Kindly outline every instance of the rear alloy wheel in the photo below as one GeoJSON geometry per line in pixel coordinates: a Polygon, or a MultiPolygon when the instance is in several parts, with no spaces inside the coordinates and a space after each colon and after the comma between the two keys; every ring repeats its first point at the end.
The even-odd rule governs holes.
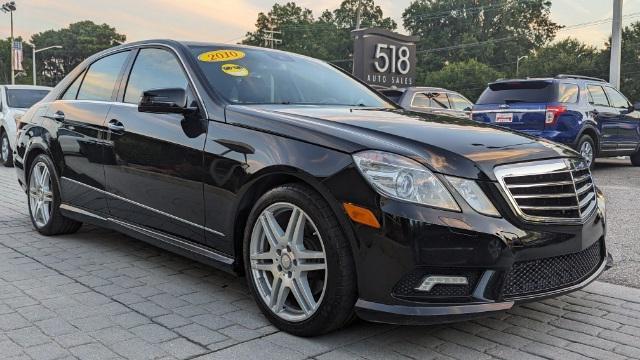
{"type": "Polygon", "coordinates": [[[578,150],[584,159],[588,167],[592,168],[595,162],[596,154],[595,145],[593,140],[589,135],[585,135],[580,138],[578,145],[578,150]]]}
{"type": "Polygon", "coordinates": [[[80,229],[81,223],[64,217],[60,212],[60,198],[59,183],[51,160],[45,155],[38,155],[33,161],[30,168],[27,185],[28,191],[28,201],[30,217],[33,225],[42,235],[53,235],[73,233],[80,229]]]}
{"type": "Polygon", "coordinates": [[[259,200],[250,215],[245,237],[244,250],[245,270],[251,290],[263,313],[280,329],[299,336],[314,336],[334,330],[347,324],[353,317],[353,309],[356,299],[355,272],[349,244],[343,234],[335,216],[324,199],[308,188],[298,185],[288,185],[271,190],[259,200]]]}
{"type": "Polygon", "coordinates": [[[7,133],[3,130],[0,139],[0,162],[3,166],[8,167],[13,167],[13,156],[11,147],[7,133]]]}

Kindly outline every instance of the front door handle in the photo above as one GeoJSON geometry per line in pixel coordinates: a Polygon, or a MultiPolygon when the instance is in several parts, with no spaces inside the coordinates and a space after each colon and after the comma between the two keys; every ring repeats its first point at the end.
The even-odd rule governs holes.
{"type": "Polygon", "coordinates": [[[56,111],[50,118],[57,121],[61,121],[61,122],[65,120],[65,116],[64,112],[60,111],[56,111]]]}
{"type": "Polygon", "coordinates": [[[108,122],[108,129],[114,132],[120,133],[124,132],[125,129],[123,124],[119,121],[115,119],[113,119],[108,122]]]}

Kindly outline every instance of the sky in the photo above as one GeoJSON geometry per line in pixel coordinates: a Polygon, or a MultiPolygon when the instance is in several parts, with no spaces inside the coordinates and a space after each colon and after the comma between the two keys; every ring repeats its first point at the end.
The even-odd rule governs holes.
{"type": "MultiPolygon", "coordinates": [[[[18,10],[14,13],[15,35],[28,39],[33,33],[65,27],[70,23],[85,20],[91,20],[97,23],[107,23],[126,35],[128,41],[158,38],[219,42],[238,42],[248,30],[253,30],[258,12],[267,12],[275,2],[284,3],[288,1],[276,0],[84,0],[15,0],[18,10]]],[[[613,0],[553,0],[551,17],[557,23],[568,26],[587,23],[611,17],[613,0]]],[[[609,37],[611,30],[611,23],[606,23],[565,30],[558,33],[558,38],[573,37],[592,45],[602,47],[609,37]]],[[[386,16],[391,16],[400,26],[402,12],[413,0],[377,0],[376,3],[381,6],[386,16]]],[[[315,15],[319,15],[323,10],[336,8],[342,0],[294,0],[297,4],[313,10],[315,15]]],[[[624,0],[623,14],[632,14],[623,18],[623,25],[640,20],[640,0],[624,0]]],[[[9,37],[9,15],[0,13],[0,37],[9,37]]]]}

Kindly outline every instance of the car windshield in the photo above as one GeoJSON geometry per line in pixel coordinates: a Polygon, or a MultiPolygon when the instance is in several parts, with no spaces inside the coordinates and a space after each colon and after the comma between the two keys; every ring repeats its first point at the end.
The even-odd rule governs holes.
{"type": "Polygon", "coordinates": [[[321,61],[298,55],[277,51],[233,47],[193,46],[191,51],[212,87],[229,102],[235,104],[293,104],[316,105],[335,105],[394,108],[392,104],[379,95],[335,68],[321,61]]]}
{"type": "Polygon", "coordinates": [[[7,89],[7,103],[8,107],[13,108],[29,108],[39,101],[43,99],[49,92],[49,90],[35,89],[7,89]]]}

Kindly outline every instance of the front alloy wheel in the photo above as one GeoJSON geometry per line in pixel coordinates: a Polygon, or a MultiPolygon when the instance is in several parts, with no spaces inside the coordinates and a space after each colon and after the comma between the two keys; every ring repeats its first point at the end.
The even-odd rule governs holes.
{"type": "Polygon", "coordinates": [[[257,200],[248,218],[243,245],[244,268],[250,290],[263,314],[279,329],[298,336],[313,336],[323,334],[344,326],[354,318],[354,307],[357,297],[356,272],[350,245],[334,212],[325,199],[312,189],[300,184],[288,184],[270,190],[257,200]]]}
{"type": "Polygon", "coordinates": [[[7,133],[4,131],[0,131],[1,135],[0,138],[0,163],[6,167],[13,167],[13,156],[11,147],[7,133]]]}
{"type": "Polygon", "coordinates": [[[274,204],[263,210],[254,226],[250,242],[250,258],[252,275],[261,298],[274,314],[285,320],[294,322],[306,320],[314,314],[322,300],[325,292],[327,277],[326,256],[322,239],[315,224],[303,210],[292,204],[283,202],[274,204]],[[284,229],[280,224],[286,224],[284,229]]]}

